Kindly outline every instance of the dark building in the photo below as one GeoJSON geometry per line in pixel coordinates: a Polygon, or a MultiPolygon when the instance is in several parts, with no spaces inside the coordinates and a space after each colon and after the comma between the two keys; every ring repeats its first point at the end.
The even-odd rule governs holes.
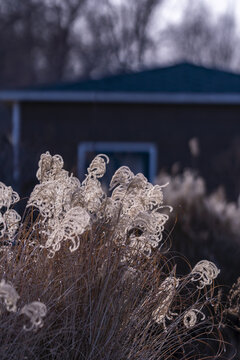
{"type": "MultiPolygon", "coordinates": [[[[207,181],[210,190],[221,184],[225,184],[229,196],[235,199],[240,191],[240,75],[186,64],[180,64],[174,66],[109,77],[101,79],[51,85],[21,90],[0,91],[0,101],[11,110],[11,140],[12,148],[11,155],[13,180],[21,185],[22,193],[28,193],[35,181],[35,175],[40,154],[48,150],[53,154],[58,153],[62,155],[65,161],[65,168],[80,176],[84,173],[89,162],[97,152],[110,154],[111,165],[109,165],[110,173],[121,164],[129,165],[135,172],[142,171],[152,180],[161,168],[170,169],[174,163],[179,162],[182,167],[196,166],[207,181]],[[193,158],[189,150],[189,140],[195,137],[199,140],[200,150],[199,158],[193,158]]],[[[1,166],[6,166],[3,161],[1,166]]],[[[2,120],[7,118],[3,115],[2,120]]]]}

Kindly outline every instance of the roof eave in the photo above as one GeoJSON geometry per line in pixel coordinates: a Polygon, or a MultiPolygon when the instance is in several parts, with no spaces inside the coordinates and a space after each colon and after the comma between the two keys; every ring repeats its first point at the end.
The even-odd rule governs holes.
{"type": "Polygon", "coordinates": [[[18,102],[79,102],[102,103],[123,103],[168,104],[225,104],[240,105],[240,93],[161,93],[152,93],[106,92],[93,92],[71,91],[0,91],[0,101],[9,103],[18,102]]]}

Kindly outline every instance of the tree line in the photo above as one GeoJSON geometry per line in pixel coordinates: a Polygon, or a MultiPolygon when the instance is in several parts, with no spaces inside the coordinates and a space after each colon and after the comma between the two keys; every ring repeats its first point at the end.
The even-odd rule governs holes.
{"type": "Polygon", "coordinates": [[[91,0],[0,0],[0,88],[21,87],[49,82],[56,82],[70,80],[79,77],[91,77],[140,69],[147,66],[156,66],[164,62],[188,61],[198,64],[223,68],[238,70],[239,64],[237,48],[238,41],[237,30],[233,14],[229,13],[214,19],[210,10],[199,1],[198,3],[189,2],[180,21],[166,25],[157,30],[163,21],[162,12],[167,0],[139,0],[135,1],[91,0]]]}

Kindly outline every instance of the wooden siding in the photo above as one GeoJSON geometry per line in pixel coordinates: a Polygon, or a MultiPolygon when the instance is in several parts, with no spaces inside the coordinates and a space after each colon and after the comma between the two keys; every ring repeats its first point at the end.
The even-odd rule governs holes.
{"type": "Polygon", "coordinates": [[[109,104],[45,103],[22,103],[22,127],[21,158],[24,159],[21,170],[23,187],[23,191],[27,193],[35,181],[35,174],[37,167],[37,162],[41,153],[48,150],[52,153],[58,153],[63,156],[67,169],[76,173],[77,155],[77,146],[82,141],[119,141],[154,142],[158,148],[158,167],[169,170],[174,163],[179,161],[183,167],[194,165],[189,151],[188,142],[192,137],[198,137],[200,143],[201,153],[197,163],[203,176],[206,177],[210,189],[214,188],[222,183],[226,185],[230,196],[235,197],[240,191],[240,106],[198,105],[193,105],[109,104]]]}

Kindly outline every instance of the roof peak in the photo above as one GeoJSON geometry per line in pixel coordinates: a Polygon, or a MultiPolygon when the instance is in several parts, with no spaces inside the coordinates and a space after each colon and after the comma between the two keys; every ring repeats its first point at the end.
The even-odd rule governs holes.
{"type": "Polygon", "coordinates": [[[179,62],[170,64],[166,64],[162,66],[148,67],[143,68],[135,71],[131,70],[127,71],[120,71],[116,73],[110,74],[101,75],[94,77],[82,77],[77,80],[57,82],[58,83],[48,83],[31,87],[24,88],[24,90],[59,90],[63,89],[66,90],[69,86],[73,91],[72,86],[89,83],[91,82],[92,84],[100,82],[105,81],[117,80],[123,78],[128,78],[145,74],[157,73],[174,70],[179,71],[207,71],[236,76],[240,76],[240,73],[234,72],[226,69],[222,69],[214,67],[197,64],[185,61],[186,62],[179,62]]]}
{"type": "Polygon", "coordinates": [[[83,79],[76,81],[38,86],[17,91],[37,93],[35,92],[41,92],[45,94],[56,92],[63,93],[97,93],[114,94],[118,93],[133,94],[215,94],[240,94],[240,74],[224,70],[202,66],[186,62],[182,62],[160,67],[151,68],[147,68],[134,72],[128,72],[110,75],[96,79],[83,79]]]}

